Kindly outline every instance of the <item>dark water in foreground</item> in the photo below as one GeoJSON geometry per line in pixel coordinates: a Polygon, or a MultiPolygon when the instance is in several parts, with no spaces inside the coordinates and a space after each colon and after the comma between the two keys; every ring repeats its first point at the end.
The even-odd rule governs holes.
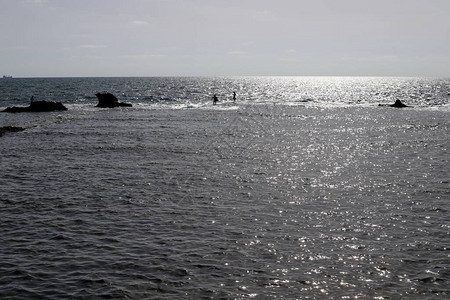
{"type": "Polygon", "coordinates": [[[0,126],[24,126],[27,130],[0,136],[0,299],[376,299],[447,299],[450,293],[449,138],[448,80],[375,79],[301,78],[169,79],[93,79],[12,79],[9,84],[2,82],[2,106],[26,104],[26,95],[62,101],[70,108],[67,112],[29,114],[0,114],[0,126]],[[107,89],[119,95],[121,101],[133,102],[134,107],[107,110],[94,108],[96,102],[91,93],[107,89]],[[224,100],[234,90],[238,91],[238,102],[211,106],[210,94],[216,93],[224,100]],[[404,109],[378,107],[377,103],[392,103],[396,97],[415,107],[404,109]]]}

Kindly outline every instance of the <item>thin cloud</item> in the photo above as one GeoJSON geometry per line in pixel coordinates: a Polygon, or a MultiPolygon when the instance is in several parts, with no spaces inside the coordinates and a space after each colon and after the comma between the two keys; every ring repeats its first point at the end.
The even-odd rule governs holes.
{"type": "Polygon", "coordinates": [[[247,52],[236,50],[234,51],[232,51],[227,54],[234,55],[245,55],[246,53],[247,52]]]}
{"type": "Polygon", "coordinates": [[[146,21],[142,20],[135,20],[131,22],[132,25],[143,26],[150,24],[146,21]]]}
{"type": "Polygon", "coordinates": [[[48,0],[26,0],[24,1],[23,2],[23,3],[30,4],[43,4],[48,2],[48,0]]]}
{"type": "Polygon", "coordinates": [[[273,14],[269,11],[267,10],[260,10],[262,11],[257,11],[256,14],[257,17],[267,17],[272,15],[273,14]]]}
{"type": "Polygon", "coordinates": [[[135,60],[154,59],[163,58],[168,56],[164,54],[133,54],[131,55],[125,55],[119,56],[124,59],[135,60]]]}
{"type": "Polygon", "coordinates": [[[378,63],[385,62],[395,62],[399,60],[399,56],[395,55],[373,55],[371,56],[345,56],[341,58],[342,60],[347,61],[367,62],[380,62],[378,63]]]}
{"type": "Polygon", "coordinates": [[[286,63],[301,63],[302,61],[300,59],[292,58],[280,58],[280,61],[286,63]]]}
{"type": "Polygon", "coordinates": [[[104,48],[108,47],[106,45],[102,45],[88,44],[83,44],[85,45],[80,45],[79,48],[90,49],[95,49],[104,48]]]}

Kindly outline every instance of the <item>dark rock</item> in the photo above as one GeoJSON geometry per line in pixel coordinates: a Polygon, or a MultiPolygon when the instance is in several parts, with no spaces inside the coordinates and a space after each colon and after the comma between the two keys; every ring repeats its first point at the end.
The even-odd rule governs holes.
{"type": "Polygon", "coordinates": [[[117,97],[110,93],[98,93],[96,94],[95,94],[99,101],[99,103],[95,106],[97,107],[106,108],[123,107],[121,106],[127,107],[131,107],[132,105],[128,103],[122,103],[118,101],[117,97]]]}
{"type": "Polygon", "coordinates": [[[60,102],[48,101],[32,101],[28,107],[8,107],[3,111],[6,112],[16,113],[19,112],[40,112],[59,111],[63,111],[68,109],[60,102]]]}
{"type": "Polygon", "coordinates": [[[404,104],[399,100],[397,99],[394,104],[379,104],[379,106],[386,106],[400,108],[407,107],[411,107],[404,104]]]}
{"type": "Polygon", "coordinates": [[[410,107],[404,104],[399,100],[397,99],[394,104],[390,105],[392,107],[396,107],[400,108],[405,107],[410,107]]]}
{"type": "Polygon", "coordinates": [[[1,137],[4,133],[11,132],[17,132],[25,130],[25,128],[19,127],[8,126],[4,127],[0,127],[0,135],[1,137]]]}

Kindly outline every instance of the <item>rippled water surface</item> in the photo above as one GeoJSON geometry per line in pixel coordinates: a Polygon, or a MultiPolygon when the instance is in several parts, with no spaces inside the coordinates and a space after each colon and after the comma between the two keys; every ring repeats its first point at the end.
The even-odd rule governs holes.
{"type": "Polygon", "coordinates": [[[45,113],[0,114],[0,126],[22,126],[25,131],[5,134],[0,138],[0,299],[294,299],[446,299],[450,295],[449,142],[449,79],[363,78],[93,78],[83,79],[3,79],[0,106],[25,105],[30,94],[39,99],[63,101],[69,109],[65,112],[45,113]],[[133,108],[97,109],[94,92],[113,91],[123,102],[132,102],[133,108]],[[378,103],[392,103],[397,98],[414,107],[403,109],[378,107],[378,103]],[[212,94],[217,94],[222,101],[216,106],[211,105],[212,94]],[[238,92],[238,102],[231,102],[232,91],[238,92]]]}

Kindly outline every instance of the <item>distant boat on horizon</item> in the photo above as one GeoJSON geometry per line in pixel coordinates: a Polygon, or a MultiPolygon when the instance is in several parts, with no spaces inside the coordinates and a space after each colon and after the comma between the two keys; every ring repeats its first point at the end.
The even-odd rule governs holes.
{"type": "Polygon", "coordinates": [[[3,75],[3,79],[9,79],[13,77],[10,75],[3,75]]]}

